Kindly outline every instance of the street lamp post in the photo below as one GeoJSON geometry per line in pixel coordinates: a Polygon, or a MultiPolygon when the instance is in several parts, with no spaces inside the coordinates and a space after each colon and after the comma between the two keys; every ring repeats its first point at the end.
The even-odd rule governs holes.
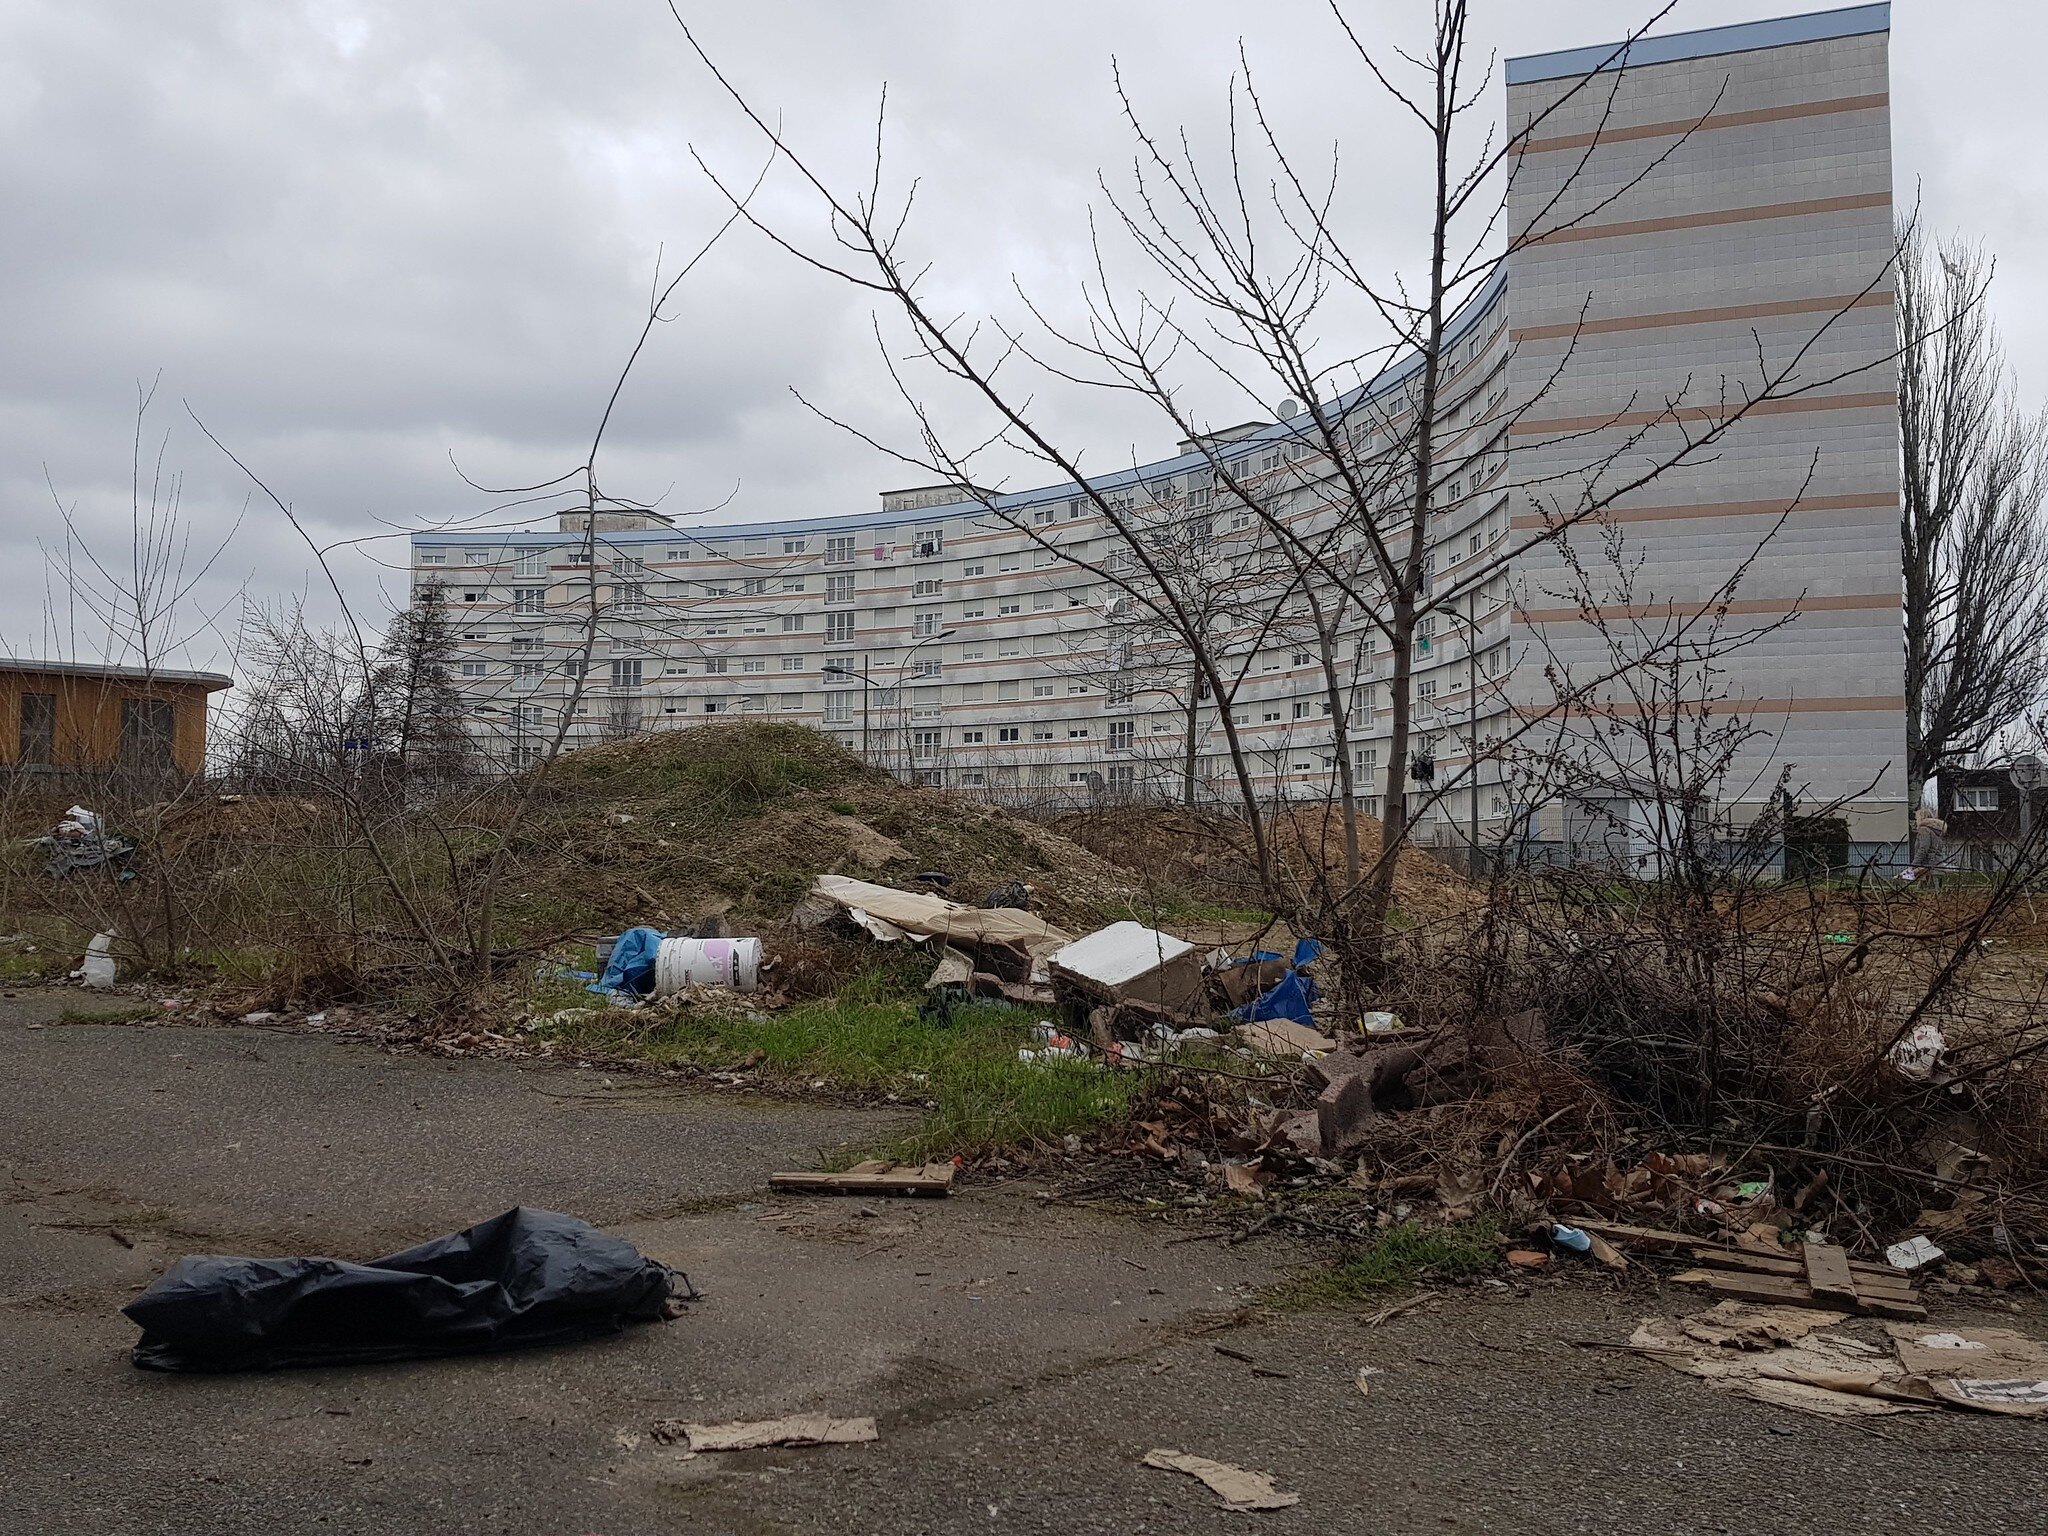
{"type": "Polygon", "coordinates": [[[863,653],[861,669],[853,669],[829,662],[822,667],[822,672],[828,675],[859,678],[863,683],[862,692],[861,753],[864,764],[870,761],[870,731],[869,692],[872,681],[868,670],[870,658],[863,653]]]}

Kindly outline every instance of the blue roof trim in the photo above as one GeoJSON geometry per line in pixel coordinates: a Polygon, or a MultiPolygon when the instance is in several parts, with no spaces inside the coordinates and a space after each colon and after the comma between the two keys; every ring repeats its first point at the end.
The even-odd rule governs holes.
{"type": "Polygon", "coordinates": [[[1616,43],[1513,58],[1506,61],[1505,78],[1509,86],[1584,75],[1597,70],[1631,68],[1887,31],[1890,26],[1890,3],[1877,4],[1638,39],[1624,50],[1616,43]]]}
{"type": "MultiPolygon", "coordinates": [[[[669,542],[676,546],[713,540],[856,531],[918,525],[988,511],[980,502],[970,500],[900,512],[849,513],[771,523],[714,524],[691,522],[669,529],[607,533],[602,538],[609,544],[669,542]]],[[[566,535],[559,533],[465,535],[452,531],[412,534],[409,542],[414,549],[494,548],[503,550],[563,548],[566,535]]],[[[1465,301],[1444,324],[1444,347],[1454,346],[1505,297],[1508,264],[1500,262],[1485,285],[1465,301]]],[[[1113,490],[1201,467],[1209,461],[1205,455],[1192,453],[1090,477],[1088,483],[1099,490],[1113,490]]],[[[1337,398],[1333,405],[1342,413],[1404,385],[1421,366],[1420,354],[1411,354],[1385,367],[1362,387],[1337,398]]],[[[996,507],[1004,510],[1072,499],[1081,489],[1071,482],[995,496],[996,507]]],[[[1219,450],[1221,456],[1233,456],[1266,441],[1297,436],[1307,429],[1305,416],[1291,423],[1276,422],[1219,450]]]]}

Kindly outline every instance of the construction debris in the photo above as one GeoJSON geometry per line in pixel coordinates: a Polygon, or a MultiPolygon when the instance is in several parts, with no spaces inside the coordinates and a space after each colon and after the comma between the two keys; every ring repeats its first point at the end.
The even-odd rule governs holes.
{"type": "Polygon", "coordinates": [[[1292,1507],[1300,1502],[1300,1494],[1279,1492],[1271,1475],[1171,1449],[1153,1449],[1146,1454],[1144,1464],[1149,1467],[1182,1473],[1199,1479],[1220,1497],[1222,1508],[1243,1511],[1266,1511],[1292,1507]]]}
{"type": "Polygon", "coordinates": [[[801,1414],[763,1421],[743,1421],[712,1425],[676,1420],[660,1421],[649,1427],[651,1436],[662,1443],[685,1443],[692,1453],[734,1452],[767,1448],[866,1443],[878,1440],[876,1420],[871,1416],[836,1418],[821,1414],[801,1414]]]}
{"type": "Polygon", "coordinates": [[[1947,1407],[2030,1417],[2048,1417],[2048,1346],[2005,1329],[1939,1331],[1897,1323],[1888,1325],[1893,1350],[1823,1330],[1846,1320],[1844,1313],[1726,1301],[1690,1319],[1645,1319],[1632,1334],[1629,1347],[1676,1370],[1764,1402],[1824,1416],[1851,1417],[1905,1413],[1947,1407]]]}
{"type": "Polygon", "coordinates": [[[1063,946],[1049,957],[1048,967],[1054,980],[1093,1001],[1113,1004],[1140,1003],[1182,1016],[1200,1002],[1203,991],[1203,967],[1192,944],[1134,921],[1121,921],[1063,946]]]}
{"type": "Polygon", "coordinates": [[[935,895],[907,892],[834,874],[820,874],[813,884],[812,895],[844,911],[856,925],[881,942],[936,938],[976,953],[991,945],[1015,946],[1031,958],[1034,972],[1057,951],[1073,942],[1072,937],[1025,910],[1009,907],[991,909],[966,906],[935,895]]]}
{"type": "Polygon", "coordinates": [[[916,1196],[945,1196],[951,1191],[955,1170],[952,1162],[931,1163],[916,1167],[897,1165],[881,1160],[867,1160],[838,1173],[810,1172],[781,1172],[770,1175],[769,1184],[772,1189],[813,1193],[916,1196]]]}
{"type": "Polygon", "coordinates": [[[1719,1295],[1745,1301],[1835,1310],[1909,1320],[1925,1319],[1926,1313],[1909,1281],[1884,1266],[1851,1262],[1841,1247],[1808,1240],[1797,1257],[1702,1245],[1692,1249],[1692,1256],[1704,1266],[1674,1277],[1680,1283],[1703,1284],[1719,1295]]]}

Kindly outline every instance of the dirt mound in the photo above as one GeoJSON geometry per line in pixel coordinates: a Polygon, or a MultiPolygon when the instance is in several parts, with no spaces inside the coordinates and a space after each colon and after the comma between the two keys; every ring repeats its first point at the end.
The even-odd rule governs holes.
{"type": "MultiPolygon", "coordinates": [[[[1124,805],[1067,814],[1051,823],[1057,832],[1127,870],[1154,888],[1172,888],[1190,900],[1254,908],[1263,901],[1251,832],[1241,817],[1204,810],[1159,805],[1124,805]]],[[[1341,878],[1346,855],[1342,816],[1338,808],[1317,806],[1277,811],[1265,824],[1273,860],[1282,880],[1298,887],[1321,876],[1341,878]]],[[[1418,848],[1404,848],[1397,862],[1394,892],[1395,909],[1413,919],[1431,921],[1465,912],[1484,899],[1479,889],[1418,848]]],[[[1368,867],[1380,844],[1381,822],[1361,813],[1357,818],[1361,854],[1368,867]]]]}
{"type": "Polygon", "coordinates": [[[834,872],[906,886],[922,871],[951,876],[947,896],[971,902],[1017,880],[1033,885],[1046,916],[1057,924],[1085,931],[1116,914],[1135,888],[1128,874],[1059,834],[962,796],[901,783],[809,728],[784,724],[718,723],[664,732],[567,754],[541,780],[530,817],[512,838],[518,873],[510,888],[522,927],[584,931],[638,922],[677,928],[718,912],[745,926],[785,918],[819,872],[834,872]]]}

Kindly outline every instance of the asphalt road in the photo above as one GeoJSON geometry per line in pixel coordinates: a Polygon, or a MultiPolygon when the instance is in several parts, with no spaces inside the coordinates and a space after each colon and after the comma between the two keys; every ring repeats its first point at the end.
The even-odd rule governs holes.
{"type": "Polygon", "coordinates": [[[887,1114],[684,1091],[588,1071],[395,1057],[331,1039],[255,1031],[56,1024],[57,999],[0,1003],[0,1531],[47,1533],[394,1533],[626,1536],[630,1533],[1234,1532],[1251,1522],[1282,1532],[1817,1532],[1959,1528],[1984,1536],[2048,1526],[2047,1426],[1946,1414],[1847,1426],[1718,1395],[1657,1365],[1575,1341],[1624,1339],[1639,1316],[1696,1308],[1692,1297],[1548,1281],[1456,1294],[1376,1329],[1341,1313],[1284,1316],[1217,1331],[1217,1323],[1291,1259],[1279,1246],[1174,1242],[1178,1228],[1035,1202],[1033,1181],[966,1188],[949,1201],[884,1203],[768,1197],[765,1174],[889,1132],[887,1114]],[[172,1377],[133,1370],[120,1305],[181,1252],[377,1254],[520,1203],[567,1210],[608,1226],[689,1273],[707,1297],[677,1321],[590,1343],[493,1357],[223,1377],[172,1377]],[[810,1410],[879,1416],[876,1445],[684,1458],[647,1437],[654,1420],[753,1418],[810,1410]],[[1172,1447],[1272,1472],[1301,1505],[1258,1516],[1224,1513],[1195,1481],[1139,1465],[1152,1447],[1172,1447]]]}

